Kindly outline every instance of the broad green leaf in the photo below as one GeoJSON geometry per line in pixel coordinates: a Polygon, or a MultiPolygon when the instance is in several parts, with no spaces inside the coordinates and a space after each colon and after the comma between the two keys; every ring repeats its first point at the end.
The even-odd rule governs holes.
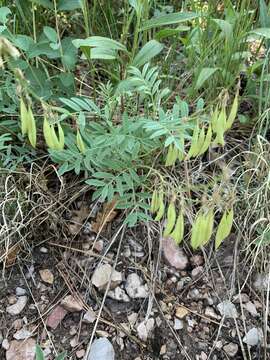
{"type": "Polygon", "coordinates": [[[174,13],[158,16],[160,17],[155,17],[147,21],[145,21],[141,29],[141,30],[145,30],[157,27],[168,25],[175,24],[187,21],[189,21],[198,17],[198,16],[200,16],[195,13],[189,12],[176,12],[178,13],[174,13]]]}
{"type": "Polygon", "coordinates": [[[53,28],[48,26],[44,26],[43,31],[46,36],[49,40],[50,41],[54,43],[56,43],[58,40],[57,32],[53,28]]]}
{"type": "Polygon", "coordinates": [[[99,59],[108,60],[112,60],[116,59],[117,54],[115,50],[102,48],[91,48],[89,55],[91,56],[88,56],[92,59],[99,59]]]}
{"type": "Polygon", "coordinates": [[[12,14],[11,10],[7,7],[0,7],[0,23],[5,24],[7,23],[8,19],[8,15],[12,14]]]}
{"type": "Polygon", "coordinates": [[[147,42],[140,50],[133,60],[131,65],[137,67],[139,67],[145,64],[151,60],[154,57],[161,52],[164,46],[162,44],[155,40],[150,40],[152,41],[147,42]]]}
{"type": "Polygon", "coordinates": [[[80,47],[93,47],[106,49],[111,50],[119,50],[127,52],[127,51],[126,47],[122,44],[112,39],[105,37],[97,36],[93,36],[85,39],[76,39],[72,41],[75,47],[79,48],[80,47]]]}
{"type": "Polygon", "coordinates": [[[175,29],[168,28],[164,29],[161,30],[154,35],[155,38],[160,41],[161,40],[165,38],[171,37],[177,35],[179,35],[180,32],[188,31],[190,28],[189,26],[180,26],[175,29]]]}
{"type": "Polygon", "coordinates": [[[36,357],[36,360],[43,360],[45,359],[44,356],[43,352],[40,346],[38,345],[36,345],[36,349],[35,353],[36,357]]]}
{"type": "Polygon", "coordinates": [[[60,0],[57,7],[59,11],[70,11],[81,8],[81,1],[79,0],[60,0]]]}
{"type": "Polygon", "coordinates": [[[270,19],[268,6],[266,4],[265,0],[260,0],[259,9],[260,12],[259,13],[260,25],[264,28],[269,28],[270,26],[270,19]]]}
{"type": "Polygon", "coordinates": [[[253,30],[250,32],[260,36],[264,37],[268,39],[270,39],[270,28],[260,28],[253,30]]]}
{"type": "Polygon", "coordinates": [[[202,86],[205,82],[207,80],[219,69],[217,68],[203,68],[200,73],[197,80],[196,85],[196,89],[198,89],[202,87],[202,86]]]}
{"type": "Polygon", "coordinates": [[[231,40],[233,35],[233,26],[228,21],[220,19],[213,19],[213,20],[219,27],[227,40],[231,40]]]}

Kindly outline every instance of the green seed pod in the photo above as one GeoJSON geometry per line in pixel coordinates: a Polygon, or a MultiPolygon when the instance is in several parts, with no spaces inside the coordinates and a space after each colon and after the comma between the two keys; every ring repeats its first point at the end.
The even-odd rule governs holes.
{"type": "Polygon", "coordinates": [[[183,239],[184,235],[184,220],[183,211],[180,211],[180,212],[177,219],[175,227],[173,231],[170,235],[170,237],[171,237],[175,240],[176,244],[180,244],[183,239]]]}
{"type": "Polygon", "coordinates": [[[168,207],[167,214],[167,223],[164,231],[163,236],[166,237],[171,233],[174,227],[176,219],[176,214],[175,207],[173,202],[171,202],[168,207]]]}
{"type": "Polygon", "coordinates": [[[162,218],[165,212],[165,205],[163,201],[163,195],[162,192],[158,200],[158,210],[157,214],[155,218],[155,221],[160,221],[162,218]]]}
{"type": "Polygon", "coordinates": [[[159,206],[159,203],[158,194],[157,190],[154,190],[152,197],[150,211],[152,212],[150,213],[154,213],[158,210],[159,206]]]}
{"type": "Polygon", "coordinates": [[[234,99],[230,113],[226,123],[226,130],[230,129],[232,126],[237,114],[238,108],[238,92],[237,92],[234,99]]]}
{"type": "Polygon", "coordinates": [[[199,133],[200,129],[199,128],[198,123],[197,123],[195,128],[194,129],[192,138],[191,142],[191,146],[187,155],[186,159],[189,159],[194,156],[194,152],[196,149],[198,141],[199,133]]]}
{"type": "Polygon", "coordinates": [[[63,150],[64,148],[65,142],[65,138],[64,133],[62,127],[60,123],[56,124],[58,125],[59,143],[59,150],[63,150]]]}
{"type": "Polygon", "coordinates": [[[27,132],[29,141],[33,148],[34,147],[35,149],[36,145],[37,136],[36,129],[36,125],[35,120],[31,109],[29,106],[28,111],[28,119],[27,132]]]}
{"type": "Polygon", "coordinates": [[[214,218],[214,214],[213,209],[212,209],[208,211],[208,212],[204,217],[204,225],[203,234],[202,238],[203,238],[202,242],[202,246],[207,244],[209,241],[211,237],[213,232],[214,218]]]}
{"type": "Polygon", "coordinates": [[[22,98],[20,101],[20,109],[21,127],[22,135],[23,135],[27,134],[29,122],[28,117],[28,112],[25,104],[22,98]]]}
{"type": "Polygon", "coordinates": [[[205,153],[208,149],[211,143],[212,135],[212,128],[210,124],[209,125],[208,130],[206,134],[204,142],[198,155],[201,155],[205,153]]]}
{"type": "Polygon", "coordinates": [[[198,248],[200,246],[201,242],[202,231],[204,227],[204,218],[202,214],[199,214],[195,220],[195,221],[192,227],[191,241],[191,245],[194,250],[198,248]]]}
{"type": "Polygon", "coordinates": [[[227,213],[226,211],[223,215],[218,226],[215,241],[215,249],[217,250],[221,244],[224,239],[230,234],[233,223],[233,209],[232,209],[227,213]]]}
{"type": "Polygon", "coordinates": [[[44,134],[45,141],[49,149],[55,149],[55,147],[52,138],[51,126],[48,121],[46,117],[44,117],[43,126],[43,136],[44,134]]]}
{"type": "Polygon", "coordinates": [[[85,147],[85,145],[82,138],[80,133],[78,129],[77,132],[77,136],[76,138],[77,142],[77,146],[81,153],[84,154],[86,150],[85,147]]]}

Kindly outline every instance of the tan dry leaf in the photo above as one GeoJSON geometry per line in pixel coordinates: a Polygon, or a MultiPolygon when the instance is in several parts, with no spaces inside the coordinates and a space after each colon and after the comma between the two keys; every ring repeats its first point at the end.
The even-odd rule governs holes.
{"type": "Polygon", "coordinates": [[[80,209],[79,210],[75,210],[74,209],[72,218],[69,224],[68,225],[69,230],[72,235],[77,235],[80,231],[82,227],[84,222],[89,216],[90,211],[86,205],[82,205],[80,209]]]}
{"type": "Polygon", "coordinates": [[[40,276],[43,282],[50,284],[50,285],[53,284],[54,280],[54,276],[52,272],[48,269],[43,269],[39,271],[40,276]]]}
{"type": "Polygon", "coordinates": [[[19,244],[16,244],[7,250],[7,251],[5,255],[3,255],[3,257],[5,256],[6,258],[5,266],[8,267],[10,267],[14,265],[16,261],[18,253],[19,253],[20,249],[20,248],[19,244]]]}
{"type": "Polygon", "coordinates": [[[104,230],[104,227],[109,223],[116,217],[117,213],[117,210],[116,212],[115,208],[117,201],[116,199],[115,199],[110,202],[103,205],[102,211],[101,211],[97,214],[96,221],[92,223],[91,230],[96,233],[98,233],[104,230]]]}

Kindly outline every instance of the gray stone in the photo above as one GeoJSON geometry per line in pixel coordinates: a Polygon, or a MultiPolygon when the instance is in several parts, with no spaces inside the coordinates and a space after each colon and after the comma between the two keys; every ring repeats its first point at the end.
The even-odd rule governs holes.
{"type": "Polygon", "coordinates": [[[28,300],[27,296],[20,296],[15,304],[12,305],[7,307],[6,310],[9,314],[14,316],[20,314],[22,312],[26,305],[28,300]]]}
{"type": "Polygon", "coordinates": [[[24,288],[18,287],[17,287],[15,291],[17,296],[23,296],[27,294],[26,290],[24,288]]]}
{"type": "Polygon", "coordinates": [[[112,298],[113,299],[118,301],[129,302],[130,300],[130,299],[126,293],[122,288],[118,287],[117,286],[114,290],[110,290],[108,293],[108,297],[112,298]]]}
{"type": "Polygon", "coordinates": [[[263,335],[262,330],[255,327],[251,329],[247,332],[247,333],[245,337],[243,338],[243,342],[250,346],[256,346],[262,341],[263,337],[263,335]]]}
{"type": "Polygon", "coordinates": [[[217,305],[217,308],[221,315],[225,317],[226,318],[236,318],[238,317],[238,313],[236,308],[234,304],[227,300],[223,302],[222,302],[217,305]]]}
{"type": "Polygon", "coordinates": [[[113,270],[112,266],[108,264],[104,264],[99,266],[95,269],[95,270],[92,277],[92,281],[93,285],[97,287],[100,290],[105,290],[109,282],[111,281],[110,285],[110,289],[112,289],[118,286],[122,281],[122,275],[119,271],[113,270]]]}
{"type": "Polygon", "coordinates": [[[143,282],[141,278],[135,273],[131,273],[133,274],[129,274],[126,281],[125,288],[128,295],[132,298],[145,298],[149,296],[147,285],[143,285],[143,282]]]}
{"type": "Polygon", "coordinates": [[[238,345],[234,343],[228,343],[230,344],[226,344],[223,348],[223,349],[225,352],[229,357],[233,357],[237,354],[238,350],[238,345]]]}
{"type": "Polygon", "coordinates": [[[89,354],[87,358],[87,360],[114,360],[115,358],[115,353],[113,347],[111,343],[107,338],[103,337],[94,341],[91,347],[90,353],[89,354]]]}

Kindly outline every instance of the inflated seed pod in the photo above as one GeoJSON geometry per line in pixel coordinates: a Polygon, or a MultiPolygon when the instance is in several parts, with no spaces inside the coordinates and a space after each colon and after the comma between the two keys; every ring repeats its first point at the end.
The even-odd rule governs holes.
{"type": "Polygon", "coordinates": [[[176,244],[180,244],[183,239],[184,233],[184,218],[183,211],[181,210],[177,218],[174,230],[173,231],[170,235],[170,237],[171,237],[175,240],[176,244]]]}
{"type": "Polygon", "coordinates": [[[204,227],[204,218],[202,213],[199,213],[196,218],[194,223],[192,227],[191,241],[191,245],[193,249],[197,249],[200,245],[202,231],[204,227]]]}
{"type": "Polygon", "coordinates": [[[82,138],[80,133],[78,129],[77,132],[77,137],[76,135],[77,146],[81,153],[84,154],[86,150],[85,145],[82,138]]]}
{"type": "Polygon", "coordinates": [[[232,126],[237,114],[238,108],[238,92],[237,92],[234,99],[231,109],[231,110],[228,117],[226,124],[226,130],[230,129],[232,126]]]}
{"type": "Polygon", "coordinates": [[[158,209],[159,207],[159,203],[158,194],[157,190],[154,190],[151,201],[151,204],[150,209],[151,213],[155,213],[158,209]]]}
{"type": "Polygon", "coordinates": [[[43,126],[43,133],[45,141],[49,149],[55,149],[55,145],[53,141],[52,136],[51,126],[48,121],[46,117],[44,117],[43,126]]]}
{"type": "Polygon", "coordinates": [[[224,135],[226,128],[226,122],[227,120],[225,107],[223,106],[221,111],[218,117],[216,127],[216,138],[214,142],[215,144],[219,144],[223,146],[225,145],[224,136],[224,135]]]}
{"type": "Polygon", "coordinates": [[[204,227],[201,246],[206,245],[209,241],[211,237],[213,232],[214,220],[214,213],[213,209],[211,209],[205,214],[204,219],[204,227]]]}
{"type": "Polygon", "coordinates": [[[188,153],[186,158],[189,159],[194,156],[194,151],[196,150],[198,141],[199,133],[200,130],[197,122],[195,129],[194,127],[193,135],[191,141],[191,145],[188,153]]]}
{"type": "Polygon", "coordinates": [[[211,143],[212,135],[212,129],[211,125],[209,125],[205,138],[204,142],[198,155],[202,155],[203,154],[207,151],[211,143]]]}
{"type": "Polygon", "coordinates": [[[58,125],[59,143],[59,150],[63,150],[64,148],[65,142],[65,138],[64,133],[62,127],[60,123],[56,124],[58,125]]]}
{"type": "Polygon", "coordinates": [[[27,109],[25,104],[22,98],[20,101],[20,111],[21,127],[22,135],[28,134],[27,133],[29,124],[29,117],[27,109]]]}
{"type": "Polygon", "coordinates": [[[233,222],[233,209],[232,209],[228,212],[224,212],[217,229],[215,240],[215,249],[218,249],[224,239],[230,234],[233,222]]]}
{"type": "Polygon", "coordinates": [[[30,144],[35,148],[36,146],[37,134],[36,129],[36,125],[34,117],[32,111],[30,107],[28,107],[28,118],[27,133],[30,144]]]}
{"type": "Polygon", "coordinates": [[[166,226],[164,230],[163,236],[166,237],[171,233],[174,227],[176,218],[176,213],[175,206],[173,202],[170,202],[169,207],[168,205],[167,216],[167,222],[166,226]]]}
{"type": "Polygon", "coordinates": [[[162,218],[165,212],[165,205],[163,199],[163,194],[161,193],[158,199],[158,209],[157,214],[155,218],[155,221],[160,221],[162,218]]]}

